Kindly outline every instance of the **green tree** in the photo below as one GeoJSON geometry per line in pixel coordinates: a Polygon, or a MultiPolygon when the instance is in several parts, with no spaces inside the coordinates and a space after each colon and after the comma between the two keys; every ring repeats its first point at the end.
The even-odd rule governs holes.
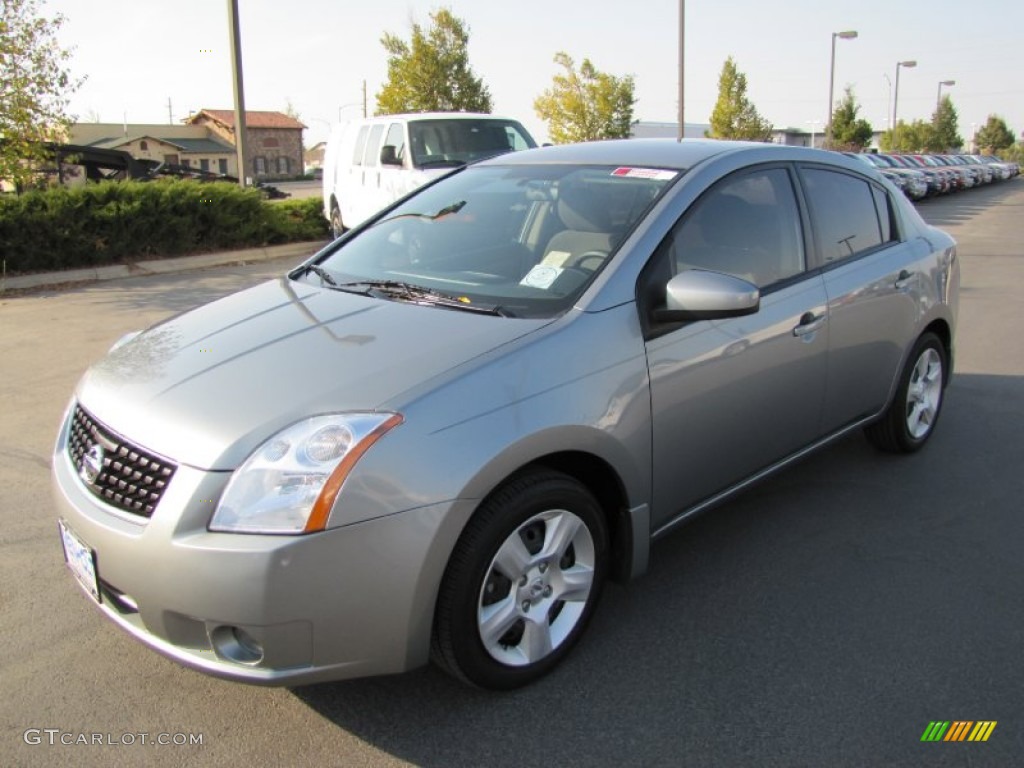
{"type": "Polygon", "coordinates": [[[998,157],[1002,160],[1008,162],[1014,162],[1020,165],[1024,165],[1024,142],[1018,142],[998,152],[998,157]]]}
{"type": "Polygon", "coordinates": [[[410,42],[386,32],[380,41],[388,54],[388,74],[386,83],[376,97],[378,115],[409,112],[452,111],[490,112],[492,108],[490,93],[483,81],[474,75],[468,59],[469,28],[448,9],[443,8],[430,14],[431,23],[427,30],[413,22],[410,42]]]}
{"type": "Polygon", "coordinates": [[[33,161],[43,160],[46,152],[39,142],[61,140],[72,120],[65,112],[70,97],[83,81],[73,79],[66,67],[70,52],[59,47],[56,34],[65,19],[59,14],[50,19],[39,16],[39,0],[0,0],[0,124],[0,178],[11,180],[19,186],[29,181],[33,174],[33,161]]]}
{"type": "Polygon", "coordinates": [[[723,139],[766,141],[770,138],[772,124],[761,117],[746,95],[747,81],[745,74],[739,72],[731,55],[724,63],[719,79],[719,95],[710,119],[711,130],[706,132],[708,137],[723,139]]]}
{"type": "Polygon", "coordinates": [[[990,115],[985,124],[975,135],[974,142],[977,149],[985,154],[996,154],[1012,146],[1015,141],[1014,135],[1002,118],[996,115],[990,115]]]}
{"type": "Polygon", "coordinates": [[[856,102],[851,86],[846,86],[843,99],[836,105],[832,120],[831,141],[827,143],[826,148],[830,149],[850,151],[861,151],[870,144],[873,136],[873,129],[871,125],[866,119],[858,118],[859,106],[856,102]]]}
{"type": "Polygon", "coordinates": [[[553,60],[565,71],[554,76],[552,87],[535,100],[534,109],[538,116],[547,122],[551,141],[557,144],[617,138],[628,138],[630,132],[635,101],[633,76],[617,77],[598,71],[588,59],[584,59],[577,72],[572,58],[564,52],[557,52],[553,60]]]}
{"type": "Polygon", "coordinates": [[[929,137],[929,143],[926,149],[931,152],[940,153],[961,149],[964,143],[963,139],[958,132],[958,115],[949,95],[944,95],[933,114],[931,123],[932,131],[929,137]]]}
{"type": "Polygon", "coordinates": [[[881,137],[879,143],[881,150],[888,152],[926,152],[933,141],[934,126],[919,119],[907,124],[902,120],[898,121],[895,131],[891,130],[884,132],[881,137]]]}

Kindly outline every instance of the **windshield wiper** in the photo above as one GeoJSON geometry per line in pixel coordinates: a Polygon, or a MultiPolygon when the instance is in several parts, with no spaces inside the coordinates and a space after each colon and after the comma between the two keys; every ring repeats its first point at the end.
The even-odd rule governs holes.
{"type": "Polygon", "coordinates": [[[323,282],[332,287],[338,287],[337,283],[328,271],[316,264],[311,264],[306,266],[306,270],[315,274],[320,277],[323,282]]]}
{"type": "Polygon", "coordinates": [[[391,216],[378,223],[378,225],[402,218],[416,218],[428,220],[437,220],[447,215],[459,212],[467,203],[464,199],[450,204],[440,209],[435,214],[429,214],[414,212],[402,213],[391,216]]]}
{"type": "Polygon", "coordinates": [[[466,164],[466,160],[442,159],[425,160],[415,163],[417,167],[424,168],[434,166],[443,166],[458,167],[466,164]]]}
{"type": "Polygon", "coordinates": [[[468,299],[457,298],[434,290],[399,281],[389,280],[362,280],[343,283],[335,286],[342,290],[350,290],[370,296],[377,296],[420,304],[507,317],[514,315],[499,305],[485,306],[471,304],[468,299]]]}

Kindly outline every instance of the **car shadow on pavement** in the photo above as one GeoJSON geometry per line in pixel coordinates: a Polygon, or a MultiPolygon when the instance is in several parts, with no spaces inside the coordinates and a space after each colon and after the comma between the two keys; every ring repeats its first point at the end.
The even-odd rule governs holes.
{"type": "MultiPolygon", "coordinates": [[[[296,688],[293,694],[329,721],[397,758],[422,766],[659,765],[962,765],[965,757],[919,742],[930,720],[963,718],[1020,720],[1024,672],[1019,656],[1024,587],[1018,544],[1024,540],[1024,517],[1019,514],[1024,482],[1020,459],[1024,454],[1024,377],[956,375],[936,434],[924,451],[909,457],[879,454],[859,435],[851,436],[691,523],[654,545],[650,571],[636,583],[609,586],[584,640],[564,665],[533,687],[498,695],[468,688],[431,667],[404,675],[296,688]]],[[[979,765],[1012,764],[1017,742],[1009,733],[971,754],[979,765]]]]}
{"type": "Polygon", "coordinates": [[[1006,181],[993,183],[981,188],[967,190],[942,197],[919,201],[916,205],[920,214],[929,224],[942,228],[956,225],[967,221],[995,205],[1001,205],[1005,199],[1020,190],[1024,177],[1019,176],[1006,181]]]}

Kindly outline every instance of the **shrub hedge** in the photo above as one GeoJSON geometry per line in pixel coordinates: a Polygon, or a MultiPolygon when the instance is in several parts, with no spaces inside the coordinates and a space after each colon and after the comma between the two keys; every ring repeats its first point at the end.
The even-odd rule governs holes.
{"type": "Polygon", "coordinates": [[[105,182],[73,188],[59,187],[0,197],[0,253],[9,274],[96,266],[195,253],[328,238],[328,227],[322,213],[320,197],[268,203],[256,189],[243,189],[231,183],[169,179],[146,182],[105,182]]]}

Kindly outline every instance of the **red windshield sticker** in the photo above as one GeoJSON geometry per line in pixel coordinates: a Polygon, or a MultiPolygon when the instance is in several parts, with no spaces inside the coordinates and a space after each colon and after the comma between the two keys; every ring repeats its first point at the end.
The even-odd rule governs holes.
{"type": "Polygon", "coordinates": [[[668,170],[658,169],[623,167],[619,167],[613,171],[611,175],[621,177],[640,178],[664,181],[672,180],[678,175],[677,172],[668,170]]]}

